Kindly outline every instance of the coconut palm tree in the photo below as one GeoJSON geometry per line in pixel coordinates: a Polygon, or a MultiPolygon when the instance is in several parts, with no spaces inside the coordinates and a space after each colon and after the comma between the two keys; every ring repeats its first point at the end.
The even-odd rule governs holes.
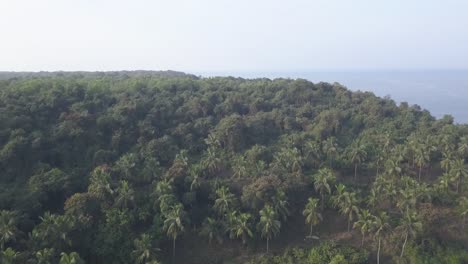
{"type": "Polygon", "coordinates": [[[451,164],[453,163],[453,152],[445,152],[445,150],[442,154],[442,158],[443,157],[440,163],[441,163],[441,167],[446,173],[449,172],[451,164]]]}
{"type": "Polygon", "coordinates": [[[15,262],[19,255],[20,254],[11,248],[8,248],[5,250],[0,251],[0,262],[3,264],[11,264],[15,263],[15,262]]]}
{"type": "Polygon", "coordinates": [[[358,166],[367,158],[367,154],[366,145],[360,140],[356,140],[351,144],[350,149],[348,153],[348,156],[351,161],[354,165],[354,180],[356,180],[358,166]]]}
{"type": "Polygon", "coordinates": [[[358,219],[359,220],[354,223],[353,228],[358,229],[360,230],[362,237],[361,244],[361,248],[364,244],[365,236],[371,229],[373,218],[374,216],[370,214],[370,212],[366,209],[362,209],[358,215],[358,219]]]}
{"type": "Polygon", "coordinates": [[[402,250],[400,256],[401,257],[403,257],[405,249],[405,247],[409,238],[415,238],[418,233],[422,231],[422,227],[423,227],[422,223],[419,219],[418,215],[414,211],[410,210],[407,210],[405,214],[404,214],[400,224],[397,228],[397,229],[401,231],[404,237],[404,241],[402,246],[402,250]]]}
{"type": "Polygon", "coordinates": [[[334,174],[331,169],[325,168],[323,168],[318,171],[318,173],[313,176],[314,182],[314,186],[315,190],[319,192],[321,197],[321,208],[322,212],[324,210],[324,206],[325,194],[331,194],[331,185],[336,179],[334,174]]]}
{"type": "Polygon", "coordinates": [[[142,234],[139,239],[135,239],[134,242],[134,249],[132,252],[132,254],[135,260],[135,263],[142,264],[147,263],[151,261],[155,258],[156,252],[158,249],[153,247],[153,242],[151,236],[147,234],[142,234]]]}
{"type": "Polygon", "coordinates": [[[224,217],[232,208],[235,202],[235,195],[230,192],[227,186],[220,186],[216,191],[216,199],[213,207],[218,214],[224,218],[224,217]]]}
{"type": "Polygon", "coordinates": [[[44,248],[44,249],[37,251],[35,255],[37,263],[38,264],[51,264],[54,256],[54,249],[52,248],[44,248]]]}
{"type": "Polygon", "coordinates": [[[457,210],[462,218],[461,227],[461,228],[464,232],[465,227],[466,217],[468,214],[468,198],[466,197],[461,197],[458,204],[457,210]]]}
{"type": "Polygon", "coordinates": [[[63,251],[60,255],[61,257],[59,263],[60,264],[84,264],[84,262],[76,252],[72,252],[68,254],[64,252],[63,251]]]}
{"type": "Polygon", "coordinates": [[[128,208],[129,205],[134,203],[134,195],[135,195],[134,191],[126,180],[122,180],[124,181],[120,181],[120,186],[116,189],[117,196],[115,200],[115,205],[122,208],[128,208]]]}
{"type": "Polygon", "coordinates": [[[272,200],[273,207],[275,211],[278,215],[283,221],[286,221],[290,213],[288,207],[289,205],[285,192],[281,190],[277,190],[272,200]]]}
{"type": "Polygon", "coordinates": [[[318,224],[322,220],[322,216],[318,211],[318,199],[317,199],[310,197],[303,211],[303,215],[306,217],[305,220],[306,224],[310,224],[310,232],[309,237],[312,237],[313,233],[313,226],[318,224]]]}
{"type": "Polygon", "coordinates": [[[418,167],[419,168],[418,173],[418,178],[420,182],[421,180],[422,168],[428,163],[430,158],[430,154],[425,145],[420,145],[415,154],[415,158],[416,164],[418,167]]]}
{"type": "Polygon", "coordinates": [[[224,243],[223,242],[223,224],[215,219],[208,217],[203,223],[200,233],[202,235],[208,237],[208,241],[211,246],[212,239],[213,240],[214,239],[220,244],[224,243]]]}
{"type": "Polygon", "coordinates": [[[356,193],[352,192],[345,192],[344,194],[344,198],[342,202],[339,206],[340,208],[340,212],[347,217],[348,223],[347,231],[350,232],[351,223],[359,212],[358,203],[358,201],[356,197],[356,193]]]}
{"type": "Polygon", "coordinates": [[[16,217],[14,212],[5,210],[1,210],[3,211],[0,211],[0,250],[4,250],[4,245],[10,241],[15,240],[18,230],[16,226],[16,217]]]}
{"type": "Polygon", "coordinates": [[[374,238],[378,241],[377,260],[377,264],[380,264],[380,257],[381,243],[382,237],[384,237],[386,233],[390,230],[389,218],[387,214],[385,212],[381,212],[378,216],[374,216],[371,225],[371,229],[374,235],[374,238]]]}
{"type": "Polygon", "coordinates": [[[260,211],[260,221],[258,225],[258,229],[259,229],[263,238],[266,238],[267,242],[267,254],[269,251],[269,240],[276,235],[280,231],[281,223],[277,218],[277,216],[274,210],[271,206],[267,205],[260,211]]]}
{"type": "Polygon", "coordinates": [[[177,204],[179,205],[174,206],[170,212],[164,217],[166,218],[164,221],[163,229],[166,233],[168,237],[172,238],[173,242],[173,262],[175,258],[176,241],[177,237],[184,232],[185,228],[184,226],[184,222],[185,212],[184,213],[182,204],[177,204]]]}
{"type": "Polygon", "coordinates": [[[105,168],[101,166],[94,169],[95,170],[91,173],[90,182],[88,186],[88,192],[95,195],[98,199],[105,200],[112,195],[113,191],[110,186],[110,175],[106,170],[105,168]]]}
{"type": "Polygon", "coordinates": [[[322,145],[323,151],[326,155],[328,160],[329,160],[329,166],[332,167],[333,165],[333,159],[338,153],[338,146],[335,141],[335,138],[333,137],[328,137],[327,140],[323,142],[323,147],[322,145]]]}
{"type": "Polygon", "coordinates": [[[468,174],[468,169],[464,161],[464,159],[456,159],[451,164],[451,168],[450,173],[456,183],[456,188],[457,192],[460,192],[460,186],[464,179],[468,174]]]}
{"type": "Polygon", "coordinates": [[[332,204],[334,207],[335,208],[339,208],[339,206],[343,203],[345,198],[346,186],[340,183],[341,184],[336,185],[335,187],[335,191],[331,199],[332,199],[332,204]]]}
{"type": "Polygon", "coordinates": [[[233,236],[237,238],[241,238],[244,246],[247,242],[248,238],[253,236],[253,234],[251,230],[249,220],[250,220],[252,216],[248,213],[240,213],[236,219],[235,219],[232,231],[233,236]]]}

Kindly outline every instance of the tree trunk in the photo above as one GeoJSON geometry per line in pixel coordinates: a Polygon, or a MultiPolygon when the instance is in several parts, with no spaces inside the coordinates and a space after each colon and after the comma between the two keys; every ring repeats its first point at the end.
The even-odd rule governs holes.
{"type": "Polygon", "coordinates": [[[310,234],[310,238],[312,236],[313,232],[313,225],[311,222],[310,234]]]}
{"type": "Polygon", "coordinates": [[[457,193],[460,193],[459,186],[460,186],[461,178],[462,177],[459,177],[456,185],[457,191],[457,193]]]}
{"type": "Polygon", "coordinates": [[[350,231],[350,226],[351,220],[348,219],[348,225],[347,230],[349,234],[350,231]]]}
{"type": "Polygon", "coordinates": [[[269,239],[267,236],[267,255],[269,252],[269,239]]]}
{"type": "Polygon", "coordinates": [[[175,263],[175,252],[176,244],[176,240],[174,237],[173,242],[173,251],[172,262],[175,263]]]}
{"type": "Polygon", "coordinates": [[[407,241],[408,235],[407,233],[405,236],[404,244],[403,244],[401,253],[400,258],[403,257],[404,252],[407,241]]]}
{"type": "Polygon", "coordinates": [[[364,243],[365,235],[364,233],[362,234],[361,247],[363,247],[364,243]]]}
{"type": "Polygon", "coordinates": [[[377,264],[380,264],[380,253],[381,243],[381,239],[379,236],[378,244],[377,259],[377,264]]]}
{"type": "Polygon", "coordinates": [[[419,183],[421,181],[421,177],[422,163],[419,167],[419,174],[418,179],[419,177],[419,183]]]}
{"type": "Polygon", "coordinates": [[[357,173],[357,165],[358,167],[357,163],[355,163],[354,170],[354,180],[356,183],[357,173]]]}
{"type": "Polygon", "coordinates": [[[321,196],[321,209],[323,213],[324,207],[324,196],[322,191],[321,196]]]}

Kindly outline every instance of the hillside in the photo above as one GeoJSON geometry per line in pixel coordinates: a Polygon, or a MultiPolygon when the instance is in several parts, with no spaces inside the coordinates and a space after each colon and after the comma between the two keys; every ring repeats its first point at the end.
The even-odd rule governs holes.
{"type": "Polygon", "coordinates": [[[464,224],[468,209],[468,126],[454,124],[450,115],[437,120],[427,111],[407,103],[397,104],[389,98],[380,98],[369,92],[352,92],[338,83],[314,83],[300,79],[280,79],[204,78],[177,72],[136,72],[69,73],[0,73],[0,250],[2,263],[72,263],[67,260],[86,263],[374,263],[379,258],[381,263],[468,263],[468,229],[464,224]]]}

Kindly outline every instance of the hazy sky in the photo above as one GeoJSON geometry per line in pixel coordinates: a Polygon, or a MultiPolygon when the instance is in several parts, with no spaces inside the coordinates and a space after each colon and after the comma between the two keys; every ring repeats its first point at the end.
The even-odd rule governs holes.
{"type": "Polygon", "coordinates": [[[169,0],[163,1],[151,0],[0,0],[0,71],[77,70],[133,70],[137,69],[160,70],[169,69],[187,71],[281,71],[387,69],[468,69],[468,0],[458,0],[274,0],[169,0]]]}

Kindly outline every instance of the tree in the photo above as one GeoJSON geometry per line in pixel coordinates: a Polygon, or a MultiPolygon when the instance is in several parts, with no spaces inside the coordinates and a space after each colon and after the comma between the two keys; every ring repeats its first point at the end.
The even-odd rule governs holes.
{"type": "Polygon", "coordinates": [[[456,183],[456,188],[457,192],[460,192],[460,187],[462,184],[463,180],[468,174],[468,169],[466,165],[465,164],[464,159],[457,159],[452,162],[451,167],[450,173],[456,183]]]}
{"type": "Polygon", "coordinates": [[[288,207],[289,205],[285,192],[281,190],[277,190],[272,200],[273,207],[275,211],[278,215],[284,221],[286,221],[290,213],[288,207]]]}
{"type": "Polygon", "coordinates": [[[332,203],[334,207],[335,208],[339,208],[340,205],[343,204],[345,198],[346,186],[340,183],[341,184],[336,185],[334,194],[332,197],[332,203]]]}
{"type": "Polygon", "coordinates": [[[14,212],[5,210],[1,210],[3,211],[0,211],[0,250],[4,250],[4,245],[10,241],[15,240],[18,230],[16,226],[16,217],[14,212]]]}
{"type": "Polygon", "coordinates": [[[9,247],[5,250],[2,250],[0,253],[0,259],[2,264],[14,264],[17,259],[19,255],[19,253],[9,247]]]}
{"type": "Polygon", "coordinates": [[[466,217],[468,214],[468,198],[464,197],[461,197],[459,200],[457,208],[457,210],[462,218],[461,224],[461,228],[463,232],[465,229],[466,217]]]}
{"type": "Polygon", "coordinates": [[[223,227],[222,223],[210,217],[208,217],[203,223],[202,228],[200,232],[200,234],[205,236],[208,237],[208,241],[211,246],[212,239],[213,240],[214,239],[220,244],[224,243],[223,242],[223,227]]]}
{"type": "Polygon", "coordinates": [[[400,224],[397,228],[401,232],[404,237],[404,241],[402,246],[402,250],[400,256],[401,257],[403,257],[405,249],[405,247],[409,238],[413,238],[420,232],[421,232],[423,226],[419,219],[418,215],[414,211],[408,210],[403,216],[403,217],[400,224]]]}
{"type": "Polygon", "coordinates": [[[37,251],[35,255],[37,263],[38,264],[51,264],[54,254],[54,249],[52,248],[44,248],[44,249],[37,251]]]}
{"type": "Polygon", "coordinates": [[[390,228],[389,219],[388,215],[384,212],[381,212],[378,216],[374,216],[371,223],[371,230],[373,233],[375,240],[376,238],[378,242],[377,259],[377,264],[380,264],[380,255],[381,243],[382,237],[384,237],[386,233],[387,232],[388,232],[390,228]]]}
{"type": "Polygon", "coordinates": [[[328,160],[329,160],[329,165],[331,169],[333,164],[333,159],[338,153],[338,146],[335,141],[335,138],[333,137],[329,137],[323,143],[323,147],[322,145],[323,151],[326,155],[328,160]]]}
{"type": "Polygon", "coordinates": [[[183,207],[181,204],[177,204],[179,205],[174,206],[170,212],[164,217],[166,218],[164,221],[163,229],[166,233],[168,237],[172,238],[173,242],[173,261],[175,258],[176,240],[179,235],[183,233],[185,229],[184,224],[184,220],[185,212],[183,211],[183,207]]]}
{"type": "Polygon", "coordinates": [[[60,264],[84,264],[84,262],[76,252],[72,252],[68,254],[64,252],[60,253],[61,257],[59,263],[60,264]]]}
{"type": "Polygon", "coordinates": [[[241,238],[244,245],[246,244],[248,237],[252,237],[253,235],[252,230],[251,232],[249,221],[251,217],[251,215],[247,213],[240,213],[236,218],[232,227],[231,226],[232,230],[231,234],[237,238],[241,238]]]}
{"type": "Polygon", "coordinates": [[[361,140],[356,140],[351,144],[350,149],[348,154],[351,161],[354,165],[354,180],[356,180],[358,167],[367,157],[367,149],[366,151],[367,145],[363,144],[361,140]]]}
{"type": "Polygon", "coordinates": [[[110,175],[107,171],[105,167],[101,166],[94,169],[95,170],[91,173],[90,182],[88,188],[88,192],[93,194],[97,197],[102,200],[106,200],[113,192],[113,191],[110,186],[110,175]]]}
{"type": "Polygon", "coordinates": [[[334,174],[330,169],[326,168],[323,168],[318,171],[318,173],[313,176],[314,178],[314,186],[315,190],[319,192],[321,196],[321,209],[323,212],[324,208],[324,204],[325,194],[331,194],[331,185],[336,179],[334,174]]]}
{"type": "Polygon", "coordinates": [[[258,225],[258,229],[259,229],[263,238],[266,238],[267,242],[267,254],[269,251],[269,240],[276,235],[280,231],[281,223],[277,218],[277,216],[274,210],[271,206],[267,205],[261,210],[260,211],[260,221],[258,225]]]}
{"type": "Polygon", "coordinates": [[[428,150],[427,151],[427,146],[423,145],[420,145],[418,149],[416,150],[415,157],[416,164],[417,164],[419,168],[418,177],[419,181],[421,181],[421,177],[422,167],[426,165],[429,161],[430,157],[429,154],[430,154],[428,150]]]}
{"type": "Polygon", "coordinates": [[[347,217],[348,223],[348,227],[347,229],[349,233],[350,231],[351,222],[355,219],[353,218],[359,213],[358,202],[356,197],[356,193],[352,192],[345,192],[344,194],[344,198],[340,205],[339,206],[340,208],[340,212],[347,217]]]}
{"type": "Polygon", "coordinates": [[[120,181],[120,186],[116,189],[117,196],[115,200],[115,205],[122,208],[128,208],[130,204],[134,204],[134,191],[126,180],[122,180],[124,181],[120,181]]]}
{"type": "Polygon", "coordinates": [[[322,220],[322,216],[318,211],[318,199],[317,199],[310,197],[303,211],[303,215],[307,218],[305,220],[306,224],[310,224],[310,232],[309,237],[312,237],[313,233],[313,226],[318,224],[322,220]]]}
{"type": "Polygon", "coordinates": [[[227,187],[223,186],[216,190],[216,197],[217,197],[214,204],[214,208],[219,215],[223,217],[224,217],[226,213],[230,211],[235,202],[235,198],[234,194],[231,193],[227,187]]]}
{"type": "Polygon", "coordinates": [[[359,220],[354,223],[353,228],[356,228],[360,230],[362,237],[361,244],[361,248],[364,244],[365,236],[371,230],[373,217],[367,209],[362,209],[358,215],[358,219],[359,220]]]}
{"type": "Polygon", "coordinates": [[[142,234],[139,239],[135,239],[134,242],[134,249],[132,253],[136,263],[143,264],[147,263],[154,260],[155,259],[156,251],[159,249],[154,248],[151,236],[147,234],[142,234]]]}

